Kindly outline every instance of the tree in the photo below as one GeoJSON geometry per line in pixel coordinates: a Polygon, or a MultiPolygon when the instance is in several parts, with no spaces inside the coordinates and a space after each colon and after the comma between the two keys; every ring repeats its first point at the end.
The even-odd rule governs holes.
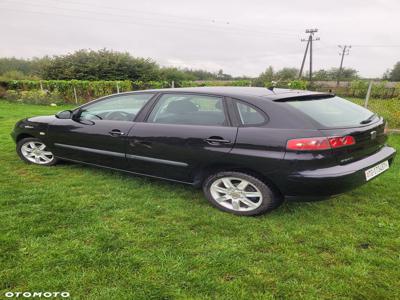
{"type": "Polygon", "coordinates": [[[58,79],[67,80],[71,79],[84,80],[137,80],[146,81],[159,79],[159,68],[157,64],[150,59],[136,58],[127,53],[116,52],[103,49],[98,51],[88,50],[79,50],[74,53],[65,55],[52,57],[49,64],[45,65],[43,71],[43,78],[48,79],[58,79]]]}
{"type": "Polygon", "coordinates": [[[42,58],[22,59],[18,59],[13,57],[11,58],[0,58],[0,72],[3,78],[16,79],[27,78],[25,79],[31,78],[35,78],[40,77],[43,66],[47,64],[49,58],[46,56],[42,58]]]}
{"type": "Polygon", "coordinates": [[[384,73],[382,77],[383,80],[390,80],[391,74],[391,70],[389,69],[387,69],[384,73]]]}
{"type": "Polygon", "coordinates": [[[270,66],[254,80],[253,85],[256,86],[264,87],[269,84],[274,80],[274,74],[275,74],[272,66],[270,66]]]}
{"type": "MultiPolygon", "coordinates": [[[[314,80],[327,81],[337,80],[339,71],[339,68],[331,68],[327,70],[322,69],[317,71],[313,73],[313,76],[314,80]]],[[[341,80],[354,80],[359,78],[357,70],[350,68],[343,68],[340,77],[341,80]]]]}
{"type": "Polygon", "coordinates": [[[334,80],[331,77],[330,73],[326,70],[322,69],[313,73],[313,79],[319,81],[323,81],[334,80]]]}
{"type": "Polygon", "coordinates": [[[400,81],[400,60],[399,63],[398,61],[390,72],[389,80],[390,79],[392,81],[400,81]]]}
{"type": "Polygon", "coordinates": [[[28,75],[20,71],[16,71],[14,70],[12,71],[7,71],[0,75],[0,80],[36,80],[40,79],[39,77],[32,75],[28,75]]]}
{"type": "Polygon", "coordinates": [[[169,81],[173,81],[177,82],[187,80],[195,80],[196,78],[194,75],[189,73],[184,70],[181,70],[177,68],[168,67],[170,68],[162,68],[160,71],[160,77],[162,80],[169,81]]]}
{"type": "Polygon", "coordinates": [[[225,74],[222,69],[220,69],[217,74],[216,77],[216,79],[223,80],[231,80],[232,78],[232,76],[228,74],[225,74]]]}
{"type": "Polygon", "coordinates": [[[171,67],[160,68],[152,59],[134,57],[128,53],[122,53],[103,49],[98,51],[88,50],[80,50],[66,55],[48,56],[40,58],[27,59],[7,58],[0,58],[0,77],[8,79],[22,79],[20,78],[32,79],[36,78],[62,80],[127,80],[154,81],[158,80],[175,81],[177,82],[187,80],[228,80],[233,79],[231,75],[224,73],[222,69],[217,73],[213,73],[203,70],[182,69],[171,67]]]}
{"type": "Polygon", "coordinates": [[[276,72],[275,77],[278,81],[285,81],[292,80],[296,79],[299,73],[299,70],[296,68],[284,68],[276,72]]]}
{"type": "MultiPolygon", "coordinates": [[[[357,70],[350,68],[343,68],[340,76],[341,80],[354,80],[359,78],[358,73],[357,75],[358,71],[357,70]]],[[[332,77],[334,77],[333,81],[334,80],[337,79],[338,73],[339,73],[339,69],[337,68],[332,68],[331,71],[332,77]]]]}
{"type": "Polygon", "coordinates": [[[217,75],[214,73],[213,73],[203,70],[184,69],[183,71],[187,74],[191,76],[196,80],[212,80],[217,79],[217,75]]]}

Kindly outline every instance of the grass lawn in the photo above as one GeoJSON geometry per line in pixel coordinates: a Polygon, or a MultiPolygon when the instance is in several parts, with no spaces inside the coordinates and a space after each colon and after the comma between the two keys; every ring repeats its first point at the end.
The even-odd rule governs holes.
{"type": "MultiPolygon", "coordinates": [[[[311,203],[285,203],[276,211],[260,217],[240,217],[221,212],[211,207],[203,197],[201,191],[190,187],[161,181],[139,178],[111,171],[67,163],[52,167],[43,167],[25,164],[17,156],[9,134],[17,120],[32,115],[50,114],[65,108],[7,103],[0,102],[0,300],[6,291],[68,291],[73,299],[311,299],[400,299],[400,167],[398,162],[387,172],[363,187],[331,200],[311,203]]],[[[391,135],[390,144],[400,149],[400,135],[391,135]]]]}

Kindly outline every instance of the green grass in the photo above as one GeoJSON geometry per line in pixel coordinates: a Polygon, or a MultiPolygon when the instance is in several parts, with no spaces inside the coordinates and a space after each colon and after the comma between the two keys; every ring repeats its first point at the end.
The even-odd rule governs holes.
{"type": "MultiPolygon", "coordinates": [[[[323,299],[400,299],[400,201],[399,164],[395,163],[389,171],[361,188],[331,200],[311,203],[286,203],[270,214],[256,218],[240,217],[221,212],[211,207],[203,197],[201,191],[182,185],[135,177],[115,172],[73,164],[63,164],[53,167],[43,167],[25,164],[17,156],[9,134],[17,120],[27,116],[53,113],[66,107],[48,107],[0,102],[0,300],[6,291],[69,291],[72,299],[323,299]]],[[[390,143],[400,149],[400,135],[390,137],[390,143]]]]}

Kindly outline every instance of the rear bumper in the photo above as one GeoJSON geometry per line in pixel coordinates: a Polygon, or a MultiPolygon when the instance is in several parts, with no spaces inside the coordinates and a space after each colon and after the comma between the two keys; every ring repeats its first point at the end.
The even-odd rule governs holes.
{"type": "Polygon", "coordinates": [[[363,159],[346,165],[342,165],[321,169],[301,171],[288,176],[287,184],[287,188],[285,192],[285,198],[289,200],[303,201],[306,200],[319,200],[343,193],[362,185],[367,182],[365,176],[365,170],[366,170],[384,161],[388,160],[390,165],[391,165],[396,154],[396,150],[391,147],[385,146],[376,153],[363,159]]]}

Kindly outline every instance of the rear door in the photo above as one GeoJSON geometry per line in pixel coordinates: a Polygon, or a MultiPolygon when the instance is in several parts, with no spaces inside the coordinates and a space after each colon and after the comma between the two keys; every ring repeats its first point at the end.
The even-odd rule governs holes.
{"type": "Polygon", "coordinates": [[[136,123],[128,136],[127,155],[129,169],[134,172],[160,177],[189,182],[193,181],[193,173],[206,164],[217,163],[221,157],[232,149],[237,135],[237,127],[232,127],[227,112],[225,98],[197,94],[175,93],[167,93],[161,95],[145,122],[136,123]]]}

